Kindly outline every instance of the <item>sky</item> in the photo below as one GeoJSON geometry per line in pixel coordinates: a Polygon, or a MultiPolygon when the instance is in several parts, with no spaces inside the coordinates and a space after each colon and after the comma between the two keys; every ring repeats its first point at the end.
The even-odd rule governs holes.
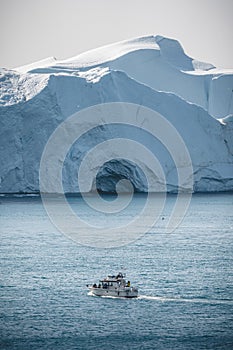
{"type": "Polygon", "coordinates": [[[70,58],[88,50],[119,41],[146,35],[161,35],[176,39],[180,42],[188,55],[198,60],[211,63],[220,68],[233,68],[233,0],[101,0],[0,0],[0,67],[11,68],[20,66],[53,56],[59,59],[70,58]]]}

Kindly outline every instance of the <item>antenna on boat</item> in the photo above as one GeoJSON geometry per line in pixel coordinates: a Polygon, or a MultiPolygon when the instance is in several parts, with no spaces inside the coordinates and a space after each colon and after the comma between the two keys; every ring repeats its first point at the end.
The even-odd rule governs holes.
{"type": "Polygon", "coordinates": [[[127,276],[126,275],[126,267],[125,266],[121,266],[121,269],[123,277],[127,276]]]}

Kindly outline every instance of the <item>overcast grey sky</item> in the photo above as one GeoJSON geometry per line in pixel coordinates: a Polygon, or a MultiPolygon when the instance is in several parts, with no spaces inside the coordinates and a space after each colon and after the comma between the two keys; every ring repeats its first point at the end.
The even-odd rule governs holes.
{"type": "Polygon", "coordinates": [[[194,58],[215,64],[219,67],[233,68],[233,0],[101,0],[0,0],[0,38],[1,45],[0,66],[10,68],[33,62],[50,56],[54,56],[59,59],[68,58],[90,49],[138,36],[153,34],[167,36],[179,40],[187,53],[194,58]]]}

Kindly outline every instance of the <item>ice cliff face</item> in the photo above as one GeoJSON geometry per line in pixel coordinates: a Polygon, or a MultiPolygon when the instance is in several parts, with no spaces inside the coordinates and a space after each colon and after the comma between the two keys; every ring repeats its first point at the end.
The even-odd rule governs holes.
{"type": "MultiPolygon", "coordinates": [[[[66,61],[58,61],[53,58],[13,70],[0,69],[1,92],[0,97],[0,193],[39,192],[39,169],[42,152],[50,136],[58,126],[71,115],[87,107],[110,102],[128,102],[148,107],[164,116],[176,129],[183,139],[191,157],[194,177],[194,191],[225,191],[233,189],[233,124],[231,114],[233,114],[233,73],[219,70],[209,64],[198,62],[187,56],[177,41],[157,36],[150,36],[119,43],[85,53],[66,61]]],[[[63,171],[63,183],[65,192],[78,192],[77,181],[77,170],[86,152],[101,141],[120,137],[133,139],[147,146],[157,157],[166,175],[167,191],[177,191],[177,173],[171,158],[158,141],[129,127],[116,125],[98,127],[82,137],[79,142],[72,147],[67,155],[63,171]]],[[[113,192],[119,179],[129,179],[137,191],[147,191],[147,185],[142,171],[133,158],[132,161],[117,157],[116,150],[111,149],[113,160],[105,163],[100,169],[96,178],[97,188],[103,191],[113,192]]],[[[94,173],[95,169],[90,166],[89,171],[94,173]]]]}

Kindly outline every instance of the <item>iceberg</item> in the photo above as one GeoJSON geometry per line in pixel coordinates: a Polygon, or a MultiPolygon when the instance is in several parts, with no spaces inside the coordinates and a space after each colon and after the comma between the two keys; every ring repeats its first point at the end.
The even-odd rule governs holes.
{"type": "MultiPolygon", "coordinates": [[[[185,143],[191,158],[193,171],[193,192],[229,191],[233,189],[233,124],[232,120],[233,108],[233,71],[219,69],[208,63],[200,62],[186,55],[182,47],[178,41],[160,36],[146,36],[110,45],[84,53],[66,60],[50,58],[12,70],[1,68],[0,73],[1,92],[0,97],[0,156],[1,160],[0,177],[0,193],[38,193],[40,189],[39,172],[42,154],[50,137],[56,129],[72,115],[92,106],[113,103],[129,103],[148,108],[162,115],[177,131],[185,143]]],[[[65,193],[76,193],[80,191],[77,181],[77,171],[86,153],[100,142],[120,137],[132,139],[146,146],[154,153],[162,167],[166,180],[166,191],[175,192],[179,190],[176,169],[170,155],[160,142],[140,131],[125,125],[100,125],[81,137],[79,141],[73,144],[65,159],[63,173],[63,184],[65,193]]],[[[105,192],[115,192],[118,181],[122,179],[130,180],[135,190],[142,193],[148,190],[146,179],[141,168],[137,163],[137,157],[127,160],[110,147],[111,160],[102,164],[96,177],[96,170],[91,164],[88,170],[92,176],[96,178],[95,184],[98,190],[105,192]]],[[[123,183],[121,191],[127,191],[127,184],[123,183]]],[[[94,186],[90,185],[86,191],[92,191],[94,186]]],[[[152,123],[145,118],[142,123],[152,123]]],[[[155,190],[160,188],[155,183],[155,190]]]]}

